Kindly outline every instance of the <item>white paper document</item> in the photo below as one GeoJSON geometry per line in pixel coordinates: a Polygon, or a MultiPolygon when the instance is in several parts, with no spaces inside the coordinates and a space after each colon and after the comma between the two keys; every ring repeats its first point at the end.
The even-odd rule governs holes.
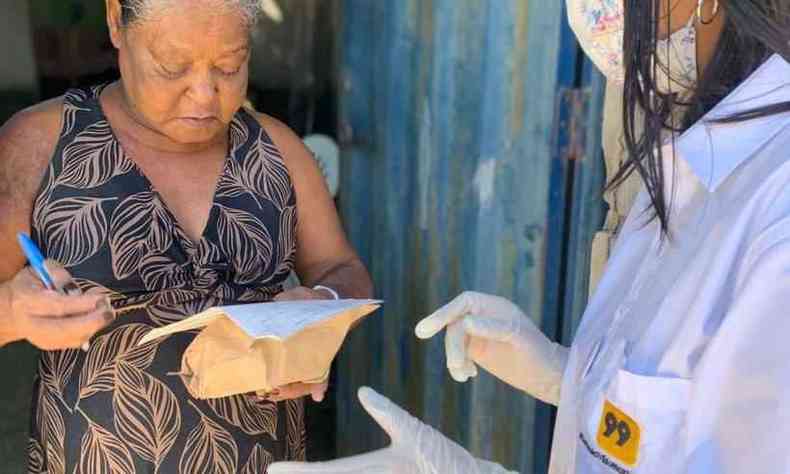
{"type": "Polygon", "coordinates": [[[151,331],[142,338],[140,345],[161,337],[178,332],[199,329],[223,318],[229,318],[251,338],[256,340],[269,338],[282,341],[310,326],[342,315],[351,310],[355,310],[367,306],[379,306],[382,302],[377,300],[344,299],[346,300],[313,300],[259,303],[209,308],[203,312],[183,320],[151,331]]]}
{"type": "Polygon", "coordinates": [[[230,306],[221,307],[222,312],[233,321],[251,337],[257,339],[269,338],[284,340],[311,325],[341,314],[349,310],[368,305],[378,305],[382,301],[372,300],[311,300],[305,301],[274,302],[261,304],[230,306]]]}

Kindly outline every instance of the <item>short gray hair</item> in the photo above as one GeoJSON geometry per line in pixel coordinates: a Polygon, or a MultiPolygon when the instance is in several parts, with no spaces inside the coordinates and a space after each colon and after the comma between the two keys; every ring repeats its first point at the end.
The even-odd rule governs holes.
{"type": "MultiPolygon", "coordinates": [[[[160,6],[164,6],[175,0],[119,0],[122,11],[122,22],[125,27],[137,21],[144,19],[149,16],[156,7],[160,6]]],[[[262,9],[261,0],[208,0],[230,8],[235,8],[242,14],[247,24],[252,27],[255,24],[262,9]]]]}

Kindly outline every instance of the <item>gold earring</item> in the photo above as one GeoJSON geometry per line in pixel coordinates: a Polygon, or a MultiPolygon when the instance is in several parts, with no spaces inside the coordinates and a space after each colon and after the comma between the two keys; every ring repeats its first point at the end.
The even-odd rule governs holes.
{"type": "Polygon", "coordinates": [[[698,21],[703,25],[707,25],[711,24],[718,14],[720,9],[720,4],[719,0],[714,0],[714,6],[712,15],[710,19],[706,21],[703,17],[703,9],[705,4],[705,0],[698,0],[697,3],[697,13],[696,13],[698,21]]]}

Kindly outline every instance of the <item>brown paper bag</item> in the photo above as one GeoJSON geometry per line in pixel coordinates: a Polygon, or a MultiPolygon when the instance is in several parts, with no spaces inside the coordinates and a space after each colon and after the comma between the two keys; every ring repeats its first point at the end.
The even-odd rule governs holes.
{"type": "Polygon", "coordinates": [[[153,330],[142,339],[141,344],[168,334],[204,327],[183,354],[181,375],[190,394],[199,399],[217,398],[251,392],[267,393],[278,387],[296,382],[317,383],[327,380],[331,364],[349,331],[355,323],[378,308],[381,302],[369,300],[339,300],[339,301],[267,303],[212,309],[182,321],[153,330]],[[282,326],[276,327],[278,317],[282,326]]]}

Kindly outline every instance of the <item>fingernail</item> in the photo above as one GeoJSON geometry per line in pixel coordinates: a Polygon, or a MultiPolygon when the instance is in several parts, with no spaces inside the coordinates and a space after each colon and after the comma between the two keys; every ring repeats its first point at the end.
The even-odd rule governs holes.
{"type": "Polygon", "coordinates": [[[82,351],[87,352],[89,352],[88,351],[90,347],[90,343],[91,342],[87,341],[83,343],[81,347],[82,351]]]}
{"type": "Polygon", "coordinates": [[[105,297],[98,301],[96,307],[98,309],[103,310],[103,316],[105,320],[109,323],[115,320],[115,313],[109,298],[105,297]]]}

